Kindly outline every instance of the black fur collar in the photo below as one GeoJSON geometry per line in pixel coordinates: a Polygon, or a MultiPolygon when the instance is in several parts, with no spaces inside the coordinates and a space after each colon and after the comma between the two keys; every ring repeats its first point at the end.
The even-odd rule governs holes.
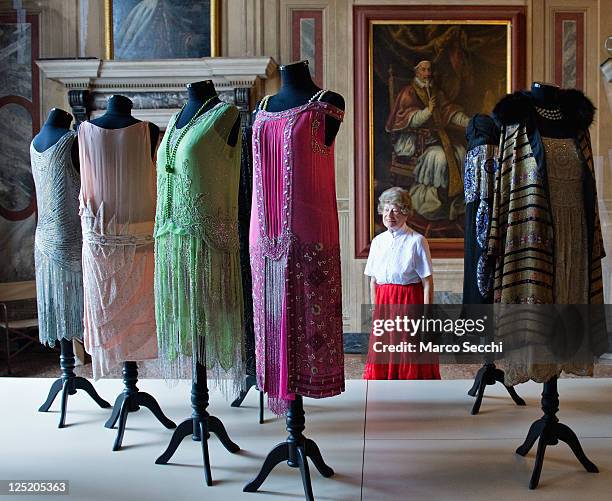
{"type": "MultiPolygon", "coordinates": [[[[502,125],[509,125],[528,122],[535,112],[533,100],[531,96],[531,92],[525,91],[518,91],[507,95],[498,102],[493,111],[494,118],[502,125]]],[[[580,91],[575,89],[559,90],[559,102],[561,111],[564,117],[571,123],[575,124],[578,129],[586,129],[593,123],[595,108],[590,100],[580,91]]]]}

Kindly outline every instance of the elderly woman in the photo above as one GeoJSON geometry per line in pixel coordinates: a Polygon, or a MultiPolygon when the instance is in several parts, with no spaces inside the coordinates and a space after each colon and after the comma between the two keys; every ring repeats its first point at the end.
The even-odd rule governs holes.
{"type": "MultiPolygon", "coordinates": [[[[429,304],[433,302],[433,288],[432,265],[428,243],[424,237],[407,225],[408,218],[412,211],[410,195],[407,190],[397,187],[393,187],[383,192],[379,198],[378,211],[387,230],[375,237],[372,241],[364,274],[371,277],[370,286],[371,300],[375,307],[374,318],[381,318],[381,313],[391,310],[380,305],[396,305],[429,304]]],[[[391,355],[382,356],[378,353],[374,354],[371,343],[370,355],[365,367],[364,379],[440,379],[438,363],[416,363],[413,356],[405,354],[399,358],[399,363],[391,359],[391,355]],[[388,363],[378,363],[384,360],[388,363]]],[[[372,335],[372,342],[382,340],[372,335]]]]}

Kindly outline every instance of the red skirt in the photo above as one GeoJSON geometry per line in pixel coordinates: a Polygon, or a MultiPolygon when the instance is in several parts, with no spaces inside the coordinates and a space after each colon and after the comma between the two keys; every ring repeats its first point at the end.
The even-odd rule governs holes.
{"type": "MultiPolygon", "coordinates": [[[[406,353],[402,355],[400,363],[390,363],[386,364],[366,362],[363,378],[370,380],[411,380],[440,379],[439,363],[417,363],[411,360],[411,354],[406,353]]],[[[405,285],[389,284],[377,285],[376,290],[376,305],[424,304],[424,292],[422,282],[405,285]]],[[[378,339],[371,333],[368,358],[374,354],[373,345],[378,339]]],[[[375,309],[375,318],[377,313],[375,309]]]]}

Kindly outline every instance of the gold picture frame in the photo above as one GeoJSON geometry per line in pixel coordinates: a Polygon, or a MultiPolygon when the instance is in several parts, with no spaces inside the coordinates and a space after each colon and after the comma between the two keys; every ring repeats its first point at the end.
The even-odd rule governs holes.
{"type": "MultiPolygon", "coordinates": [[[[476,26],[487,25],[506,26],[506,48],[508,56],[511,52],[512,23],[508,20],[484,20],[480,21],[468,20],[445,19],[443,20],[373,20],[369,26],[368,70],[369,92],[368,100],[369,130],[369,144],[374,145],[374,104],[373,93],[374,71],[374,52],[373,47],[374,43],[373,36],[375,26],[380,25],[447,25],[451,26],[456,25],[472,25],[476,26]]],[[[374,148],[369,148],[369,167],[368,171],[370,193],[374,193],[374,180],[375,176],[374,167],[374,148]]],[[[375,202],[374,197],[371,197],[369,215],[370,215],[369,228],[370,241],[375,235],[375,202]]],[[[505,93],[511,93],[511,73],[512,69],[511,58],[507,56],[506,61],[506,84],[505,93]]],[[[439,238],[440,243],[450,243],[452,239],[439,238]]]]}
{"type": "MultiPolygon", "coordinates": [[[[221,56],[221,0],[210,0],[210,46],[211,52],[210,57],[217,57],[221,56]]],[[[105,39],[105,59],[114,59],[113,9],[113,0],[104,0],[105,39]]]]}
{"type": "MultiPolygon", "coordinates": [[[[429,131],[415,132],[414,144],[407,142],[415,151],[410,153],[401,141],[401,121],[395,121],[404,108],[396,108],[396,98],[410,95],[405,93],[412,85],[415,65],[420,61],[431,61],[435,81],[445,77],[447,102],[465,111],[468,117],[476,113],[490,113],[495,102],[504,95],[524,85],[524,60],[525,48],[524,9],[515,7],[453,6],[385,6],[381,7],[359,6],[354,8],[355,22],[355,257],[367,258],[371,239],[384,228],[376,211],[376,198],[389,186],[401,186],[407,189],[421,190],[424,204],[432,200],[428,185],[418,186],[417,174],[418,160],[432,142],[429,131]],[[489,47],[483,40],[495,40],[495,72],[485,86],[488,90],[486,99],[479,96],[474,85],[464,90],[464,83],[453,86],[455,82],[464,82],[455,68],[450,72],[452,57],[441,40],[450,46],[456,38],[457,48],[468,47],[471,55],[475,50],[470,40],[477,40],[476,46],[489,47]],[[453,97],[452,89],[459,89],[453,97]]],[[[439,214],[431,217],[425,216],[428,205],[423,205],[423,213],[416,210],[411,221],[417,230],[427,236],[434,257],[460,257],[463,253],[464,224],[461,215],[439,214]]],[[[449,131],[446,140],[450,148],[465,149],[465,137],[461,129],[449,131]]]]}

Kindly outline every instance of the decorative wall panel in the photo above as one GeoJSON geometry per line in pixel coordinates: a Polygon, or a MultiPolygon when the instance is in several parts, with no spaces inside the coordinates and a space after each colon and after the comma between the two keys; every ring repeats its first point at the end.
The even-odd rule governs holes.
{"type": "Polygon", "coordinates": [[[292,10],[292,60],[296,61],[305,59],[309,61],[309,66],[313,80],[320,87],[324,87],[323,78],[323,10],[292,10]]]}
{"type": "Polygon", "coordinates": [[[2,262],[0,269],[0,282],[34,280],[34,235],[36,223],[36,200],[29,156],[29,143],[39,128],[39,104],[38,71],[33,62],[38,56],[38,16],[25,14],[22,9],[13,14],[0,16],[0,158],[2,165],[0,172],[0,254],[2,262]]]}
{"type": "Polygon", "coordinates": [[[584,13],[580,12],[555,12],[554,17],[554,80],[556,84],[564,88],[573,88],[584,89],[584,73],[585,69],[584,56],[585,45],[584,36],[584,13]]]}

